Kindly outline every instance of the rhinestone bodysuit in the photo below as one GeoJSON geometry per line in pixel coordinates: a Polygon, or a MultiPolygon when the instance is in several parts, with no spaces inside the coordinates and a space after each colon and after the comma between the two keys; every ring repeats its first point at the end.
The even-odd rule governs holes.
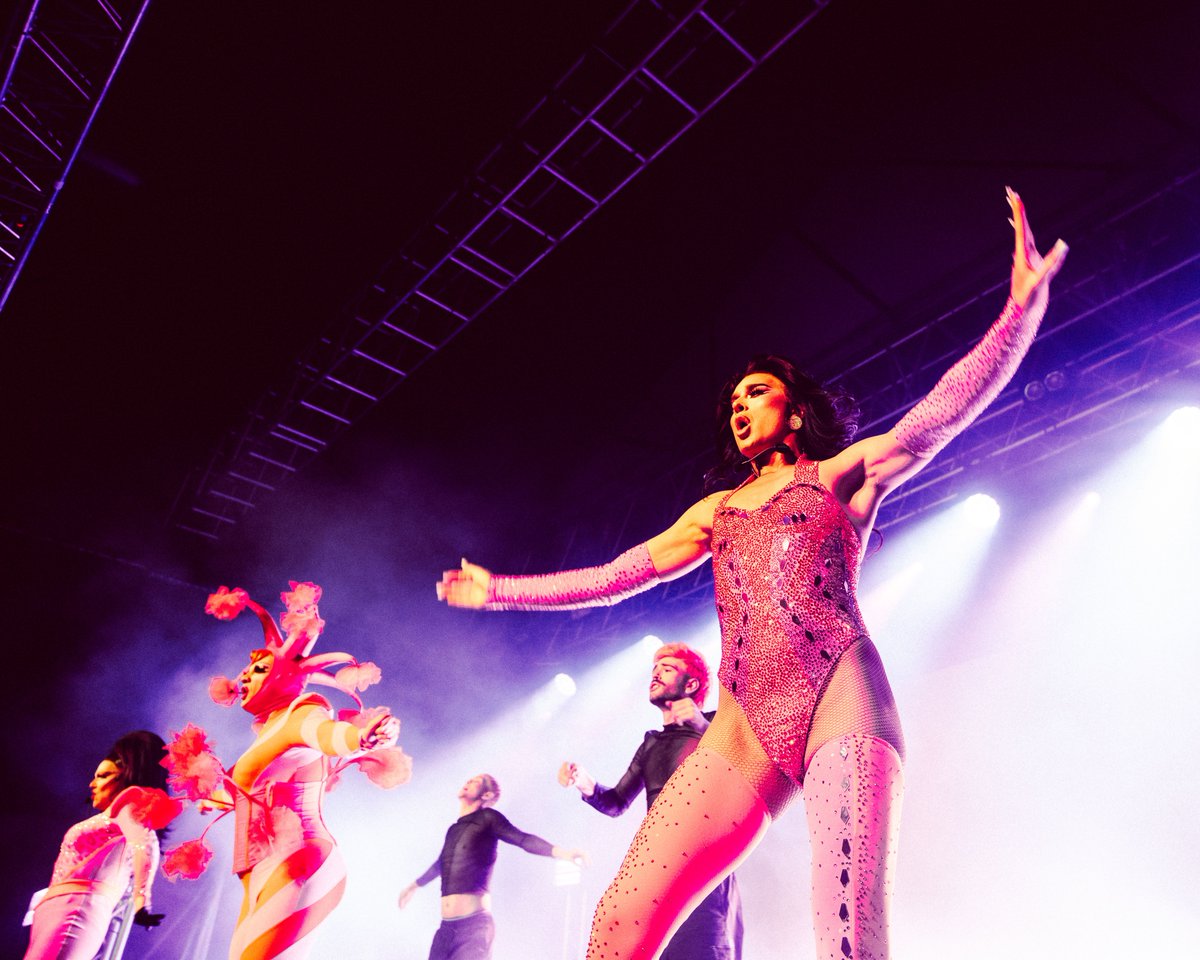
{"type": "Polygon", "coordinates": [[[716,508],[712,531],[713,573],[722,640],[719,681],[736,699],[769,759],[798,785],[802,781],[806,743],[817,702],[842,653],[867,634],[856,599],[860,545],[858,535],[841,506],[819,481],[816,462],[798,461],[794,479],[758,508],[746,510],[726,505],[732,491],[716,508]]]}

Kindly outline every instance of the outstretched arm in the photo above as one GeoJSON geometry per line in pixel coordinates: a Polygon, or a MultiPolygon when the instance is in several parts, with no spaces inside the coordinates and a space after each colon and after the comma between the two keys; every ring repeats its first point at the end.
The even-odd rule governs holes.
{"type": "Polygon", "coordinates": [[[290,718],[287,730],[301,742],[330,756],[342,757],[364,750],[370,750],[393,743],[399,730],[399,722],[389,714],[380,715],[367,728],[361,728],[350,722],[331,719],[324,707],[314,703],[297,707],[290,718]]]}
{"type": "Polygon", "coordinates": [[[401,910],[406,907],[418,889],[440,876],[441,872],[440,859],[435,861],[422,875],[403,889],[398,898],[398,906],[401,910]]]}
{"type": "Polygon", "coordinates": [[[534,576],[498,576],[482,567],[463,560],[459,570],[446,570],[437,586],[437,597],[450,605],[475,609],[520,610],[574,609],[591,606],[610,605],[635,595],[663,581],[677,578],[692,569],[707,557],[715,497],[711,496],[694,505],[667,530],[603,565],[534,576]]]}
{"type": "Polygon", "coordinates": [[[930,393],[917,404],[893,429],[892,434],[903,447],[918,457],[927,459],[939,451],[975,419],[1009,382],[1033,341],[1046,308],[1050,280],[1060,267],[1067,252],[1066,244],[1059,240],[1044,258],[1037,252],[1021,199],[1009,188],[1008,198],[1013,214],[1015,245],[1010,296],[1000,316],[976,347],[946,373],[930,393]]]}
{"type": "Polygon", "coordinates": [[[979,343],[944,375],[936,386],[905,415],[889,433],[861,440],[822,465],[823,477],[861,529],[869,526],[885,493],[918,472],[930,459],[964,429],[988,406],[1009,382],[1034,339],[1046,307],[1050,280],[1060,270],[1068,248],[1060,239],[1045,257],[1038,253],[1021,199],[1010,188],[1006,193],[1012,212],[1015,241],[1010,296],[1001,314],[979,343]]]}

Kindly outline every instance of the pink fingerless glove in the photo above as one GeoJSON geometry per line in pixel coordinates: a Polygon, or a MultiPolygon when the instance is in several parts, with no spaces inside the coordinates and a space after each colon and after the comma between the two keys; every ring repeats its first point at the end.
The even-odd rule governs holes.
{"type": "Polygon", "coordinates": [[[484,608],[494,610],[538,610],[571,609],[614,604],[646,590],[660,582],[647,547],[643,542],[604,565],[541,575],[523,576],[491,576],[484,608]]]}
{"type": "Polygon", "coordinates": [[[977,345],[942,377],[932,390],[911,409],[893,428],[893,434],[907,450],[919,457],[932,457],[975,420],[1009,382],[1033,341],[1045,311],[1045,298],[1038,304],[1027,309],[1021,307],[1010,297],[1000,315],[977,345]]]}

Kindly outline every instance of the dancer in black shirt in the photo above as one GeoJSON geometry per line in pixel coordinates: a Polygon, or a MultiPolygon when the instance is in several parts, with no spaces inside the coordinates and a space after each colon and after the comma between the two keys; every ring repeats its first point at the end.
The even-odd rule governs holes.
{"type": "MultiPolygon", "coordinates": [[[[562,786],[576,786],[586,804],[613,818],[625,812],[644,787],[648,810],[671,775],[697,745],[712,715],[701,712],[708,691],[708,666],[700,655],[683,643],[667,644],[655,652],[648,700],[662,711],[663,729],[648,731],[626,772],[613,788],[600,785],[578,764],[566,761],[557,774],[562,786]]],[[[743,927],[740,896],[735,876],[731,873],[684,920],[662,953],[661,960],[741,960],[743,927]]]]}
{"type": "Polygon", "coordinates": [[[495,925],[490,912],[489,884],[500,840],[515,845],[530,853],[584,864],[588,859],[583,851],[555,846],[537,836],[520,831],[493,807],[500,794],[498,782],[490,774],[480,774],[469,780],[459,791],[460,817],[448,830],[440,856],[423,874],[401,892],[398,905],[405,908],[417,889],[440,876],[442,922],[431,945],[430,960],[491,960],[495,925]]]}

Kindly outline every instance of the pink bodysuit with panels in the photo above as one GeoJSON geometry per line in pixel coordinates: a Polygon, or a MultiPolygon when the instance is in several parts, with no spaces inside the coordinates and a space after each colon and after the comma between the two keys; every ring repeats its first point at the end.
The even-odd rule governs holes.
{"type": "Polygon", "coordinates": [[[816,462],[797,462],[794,479],[758,508],[747,510],[727,506],[728,493],[715,510],[712,532],[713,572],[722,639],[719,681],[735,697],[769,759],[798,784],[802,781],[805,750],[815,708],[840,656],[867,633],[856,599],[860,544],[858,535],[841,506],[819,481],[816,462]]]}

